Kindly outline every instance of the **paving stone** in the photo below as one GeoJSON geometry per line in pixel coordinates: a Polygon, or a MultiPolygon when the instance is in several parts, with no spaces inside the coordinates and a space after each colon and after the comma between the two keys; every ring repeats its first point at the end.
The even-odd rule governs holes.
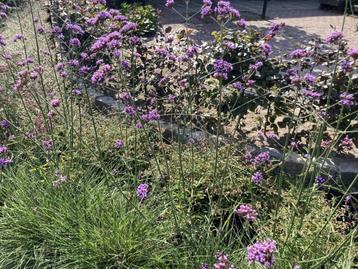
{"type": "MultiPolygon", "coordinates": [[[[230,1],[234,6],[239,9],[243,17],[249,21],[249,25],[262,32],[266,31],[270,24],[274,22],[279,23],[284,22],[286,25],[278,36],[273,39],[271,43],[276,54],[287,52],[305,45],[309,45],[309,42],[318,38],[325,38],[332,30],[332,26],[339,30],[341,29],[343,22],[343,14],[330,10],[320,10],[318,1],[306,0],[271,0],[268,5],[266,20],[260,20],[262,9],[263,0],[241,0],[239,1],[230,1]]],[[[187,27],[193,31],[192,38],[200,43],[204,41],[212,40],[211,32],[218,29],[217,25],[210,19],[201,19],[200,14],[192,19],[192,21],[186,26],[182,18],[172,10],[165,7],[162,0],[152,0],[147,2],[153,5],[162,11],[159,19],[164,28],[171,26],[174,32],[187,27]]],[[[358,47],[358,16],[349,16],[345,19],[343,32],[349,46],[354,47],[358,47]]],[[[189,13],[194,13],[200,9],[202,0],[189,1],[189,13]]],[[[174,5],[179,12],[185,13],[185,4],[177,1],[174,5]]]]}

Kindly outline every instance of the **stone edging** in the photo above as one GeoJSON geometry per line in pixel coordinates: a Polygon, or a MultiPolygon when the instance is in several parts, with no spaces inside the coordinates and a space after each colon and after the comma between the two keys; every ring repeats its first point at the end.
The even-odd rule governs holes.
{"type": "MultiPolygon", "coordinates": [[[[336,179],[334,181],[332,178],[330,184],[347,188],[358,175],[358,159],[348,160],[342,158],[335,157],[331,158],[320,158],[311,160],[313,167],[321,169],[336,179]]],[[[185,129],[174,123],[159,120],[158,122],[164,138],[173,140],[182,143],[187,143],[191,139],[197,142],[205,142],[212,143],[216,141],[216,136],[212,135],[200,130],[195,130],[185,129]]],[[[310,160],[295,152],[290,152],[285,154],[280,150],[270,147],[265,147],[259,148],[254,145],[246,145],[246,150],[255,154],[259,152],[268,151],[273,160],[279,161],[284,163],[284,171],[290,175],[298,175],[310,160]]],[[[89,93],[95,106],[100,110],[122,112],[124,105],[110,96],[103,95],[91,89],[89,93]]],[[[352,194],[358,195],[358,179],[352,187],[352,194]]],[[[228,139],[224,137],[219,137],[219,140],[222,144],[226,142],[239,144],[238,141],[228,141],[228,139]]]]}

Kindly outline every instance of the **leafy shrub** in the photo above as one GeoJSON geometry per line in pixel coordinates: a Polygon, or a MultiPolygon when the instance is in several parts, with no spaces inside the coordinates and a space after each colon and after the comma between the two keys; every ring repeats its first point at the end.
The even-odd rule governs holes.
{"type": "MultiPolygon", "coordinates": [[[[90,26],[85,29],[96,39],[80,49],[89,54],[101,55],[109,67],[118,68],[121,64],[124,71],[120,76],[109,71],[108,78],[95,76],[102,73],[99,65],[94,66],[91,58],[79,59],[83,64],[92,68],[86,78],[94,85],[98,84],[102,90],[117,95],[131,87],[130,93],[142,105],[149,94],[158,96],[156,107],[161,113],[181,115],[186,113],[177,109],[187,105],[180,105],[190,100],[190,109],[194,112],[191,119],[198,127],[213,133],[222,128],[211,128],[218,122],[217,115],[223,112],[222,124],[235,126],[242,123],[242,119],[259,109],[265,114],[261,124],[257,127],[258,131],[280,133],[284,136],[288,133],[283,130],[291,129],[297,131],[288,137],[289,141],[293,139],[300,142],[309,139],[308,131],[314,132],[322,119],[327,123],[322,130],[325,135],[329,131],[327,127],[332,126],[338,130],[350,131],[354,129],[356,113],[352,110],[356,101],[353,94],[356,90],[356,60],[349,55],[345,42],[340,42],[340,38],[327,42],[318,41],[311,47],[299,49],[284,57],[270,57],[272,49],[269,43],[284,25],[275,24],[263,35],[246,28],[245,22],[235,22],[240,26],[232,29],[225,25],[220,32],[213,33],[215,40],[207,46],[200,47],[190,40],[186,43],[188,32],[182,31],[177,40],[172,40],[169,30],[157,44],[144,44],[135,36],[141,26],[123,22],[116,22],[116,13],[112,11],[113,15],[103,21],[90,14],[87,20],[95,23],[96,27],[90,26]],[[210,76],[214,74],[213,65],[216,58],[222,58],[232,66],[227,79],[220,81],[210,76]],[[116,37],[107,44],[100,44],[111,36],[106,32],[115,27],[122,27],[130,38],[121,45],[122,56],[115,45],[121,37],[116,37]],[[349,105],[341,105],[345,98],[352,98],[349,105]],[[300,125],[311,126],[303,131],[297,130],[300,125]],[[350,85],[346,90],[340,85],[350,85]],[[309,109],[299,109],[309,104],[309,109]],[[206,113],[197,113],[204,108],[206,113]],[[132,77],[123,81],[123,77],[132,77]],[[340,66],[334,70],[335,64],[340,66]],[[225,91],[220,96],[220,90],[225,91]],[[206,54],[211,50],[213,54],[206,54]],[[175,102],[168,100],[175,98],[175,102]],[[96,83],[99,78],[101,83],[96,83]],[[148,74],[154,74],[148,78],[148,74]],[[188,85],[191,89],[189,94],[188,85]]],[[[184,119],[180,116],[171,119],[182,123],[184,119]]],[[[129,5],[123,9],[124,13],[131,9],[129,5]]]]}
{"type": "Polygon", "coordinates": [[[123,3],[120,9],[122,14],[126,16],[129,20],[138,24],[138,28],[135,33],[140,36],[154,35],[158,30],[159,23],[158,20],[158,12],[150,5],[131,4],[123,3]]]}

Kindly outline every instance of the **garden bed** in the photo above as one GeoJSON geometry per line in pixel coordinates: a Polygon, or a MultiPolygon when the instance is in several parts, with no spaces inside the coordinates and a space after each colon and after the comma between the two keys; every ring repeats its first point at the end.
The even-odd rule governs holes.
{"type": "MultiPolygon", "coordinates": [[[[0,93],[0,101],[5,104],[0,113],[1,158],[0,179],[0,268],[7,268],[231,268],[289,268],[354,267],[356,262],[354,255],[357,217],[355,189],[357,180],[355,160],[350,163],[336,156],[354,154],[357,110],[356,90],[357,52],[352,48],[347,48],[339,32],[335,32],[324,42],[318,41],[310,47],[296,50],[288,55],[273,57],[270,42],[284,25],[274,25],[263,35],[251,29],[229,2],[220,1],[217,6],[206,0],[198,11],[206,19],[214,19],[220,24],[210,43],[198,44],[192,39],[190,28],[177,32],[172,29],[163,29],[150,41],[140,37],[139,25],[131,21],[117,10],[108,10],[102,0],[83,2],[51,2],[49,6],[52,24],[50,29],[38,16],[41,3],[29,5],[24,13],[15,13],[34,33],[23,32],[20,19],[15,37],[0,38],[3,49],[0,78],[4,88],[0,93]],[[352,179],[342,184],[343,172],[351,173],[352,179]]],[[[169,0],[165,5],[175,11],[176,3],[169,0]]]]}
{"type": "MultiPolygon", "coordinates": [[[[174,104],[160,104],[160,110],[161,118],[171,125],[174,125],[188,133],[196,132],[197,136],[199,131],[204,133],[198,137],[208,137],[218,135],[235,140],[242,144],[250,143],[259,147],[273,147],[283,151],[287,135],[287,131],[290,123],[295,133],[288,140],[295,139],[298,144],[310,139],[308,130],[313,130],[317,124],[321,120],[319,115],[320,105],[324,105],[324,101],[320,103],[307,95],[297,98],[294,93],[297,89],[297,85],[290,85],[290,81],[286,74],[295,65],[300,63],[296,60],[291,60],[292,56],[265,58],[260,50],[260,39],[257,37],[258,33],[249,30],[243,32],[242,38],[251,38],[252,44],[240,44],[237,49],[233,49],[226,52],[226,57],[232,57],[235,53],[242,54],[249,54],[243,59],[235,59],[244,62],[250,77],[257,84],[247,87],[243,82],[233,83],[234,89],[229,87],[224,89],[221,107],[222,112],[225,113],[225,119],[222,123],[220,129],[217,128],[217,108],[211,106],[211,102],[217,102],[216,97],[210,100],[208,104],[201,102],[208,97],[204,95],[193,97],[199,99],[194,105],[197,109],[196,114],[191,118],[190,127],[177,123],[185,121],[185,117],[168,116],[174,112],[167,109],[174,104]],[[267,95],[267,92],[262,91],[265,86],[274,89],[278,87],[289,88],[289,90],[267,95]],[[250,63],[255,56],[267,61],[257,70],[251,70],[255,62],[250,63]],[[238,83],[245,92],[238,95],[235,88],[238,83]],[[308,103],[313,104],[313,108],[303,112],[308,103]],[[295,99],[301,104],[297,105],[292,103],[295,99]],[[248,49],[248,45],[257,50],[248,49]],[[290,121],[291,117],[295,121],[290,121]]],[[[327,89],[330,81],[325,78],[333,76],[333,68],[319,62],[326,59],[333,65],[334,53],[325,45],[321,45],[321,52],[317,51],[315,56],[304,57],[305,61],[312,61],[313,67],[310,62],[305,63],[300,67],[315,70],[306,74],[307,80],[310,75],[317,83],[322,90],[327,89]]],[[[335,158],[340,164],[347,163],[333,169],[333,176],[348,175],[348,181],[345,177],[343,181],[347,183],[357,171],[353,168],[357,162],[357,149],[353,142],[349,149],[340,147],[336,149],[331,148],[330,156],[323,157],[327,163],[334,163],[331,158],[335,158]]],[[[89,87],[115,98],[121,94],[117,82],[102,83],[101,88],[91,82],[84,81],[89,87]]],[[[166,42],[158,41],[145,44],[137,50],[157,52],[158,42],[162,46],[166,42]]],[[[334,138],[337,132],[334,127],[327,124],[325,134],[326,138],[321,143],[326,143],[334,138]]],[[[141,63],[134,72],[138,72],[142,76],[152,66],[153,60],[141,63]]],[[[140,89],[134,102],[136,109],[142,109],[145,104],[140,89]]],[[[161,98],[164,99],[171,95],[170,90],[166,89],[161,86],[157,87],[153,85],[153,91],[159,92],[163,91],[161,98]]],[[[350,115],[352,121],[348,121],[341,129],[354,130],[356,113],[350,115]]],[[[163,69],[162,78],[180,76],[180,72],[163,69]]],[[[353,70],[350,84],[354,85],[358,82],[357,72],[353,70]]],[[[308,154],[302,145],[292,149],[302,155],[308,154]]],[[[182,49],[182,43],[174,43],[173,51],[182,49]]],[[[208,79],[205,86],[205,91],[209,91],[213,86],[208,79]]],[[[169,27],[166,31],[167,35],[178,34],[169,27]]],[[[303,81],[302,87],[310,87],[311,82],[303,81]]],[[[100,97],[110,103],[115,101],[107,97],[100,97]]],[[[344,74],[340,72],[340,80],[345,79],[344,74]]],[[[207,61],[204,56],[200,56],[200,61],[207,61]]],[[[123,109],[126,105],[122,103],[118,109],[123,109]]],[[[184,8],[182,4],[178,9],[178,13],[184,8]]],[[[160,84],[160,79],[151,81],[160,84]]],[[[235,76],[231,76],[232,81],[237,80],[235,76]]],[[[173,133],[173,130],[166,130],[166,133],[173,133]]],[[[234,72],[243,72],[243,70],[234,70],[234,72]]],[[[333,108],[330,113],[337,113],[333,108]]],[[[186,30],[180,30],[181,35],[186,30]]],[[[107,103],[102,106],[112,106],[107,103]]],[[[296,165],[301,166],[300,161],[296,165]]],[[[162,38],[160,33],[158,38],[162,38]]],[[[336,97],[340,94],[336,93],[336,97]]]]}

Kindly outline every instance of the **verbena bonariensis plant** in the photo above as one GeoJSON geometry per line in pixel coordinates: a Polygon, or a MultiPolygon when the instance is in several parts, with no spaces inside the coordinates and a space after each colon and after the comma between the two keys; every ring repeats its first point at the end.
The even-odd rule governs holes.
{"type": "MultiPolygon", "coordinates": [[[[164,114],[174,114],[184,116],[184,111],[173,111],[173,107],[189,107],[177,105],[189,101],[193,112],[192,119],[198,126],[202,124],[215,133],[211,125],[217,125],[216,118],[218,110],[226,116],[221,119],[227,124],[231,123],[235,129],[234,118],[239,117],[237,124],[249,113],[259,107],[266,115],[258,129],[263,130],[265,136],[267,131],[285,133],[284,128],[292,129],[292,134],[287,139],[299,142],[308,138],[308,132],[323,120],[330,126],[338,130],[354,130],[356,114],[354,108],[356,100],[354,96],[356,80],[353,75],[356,71],[356,53],[353,48],[347,50],[345,43],[341,41],[342,36],[333,34],[324,42],[318,42],[310,47],[296,50],[289,54],[288,59],[270,58],[272,49],[269,43],[283,25],[273,25],[261,38],[257,33],[245,30],[247,24],[244,20],[236,18],[239,14],[227,14],[230,18],[221,15],[215,18],[222,27],[220,33],[216,33],[214,42],[207,47],[200,47],[187,37],[190,32],[184,31],[178,41],[168,34],[161,41],[149,44],[141,42],[139,38],[132,35],[138,25],[125,22],[126,18],[114,10],[103,10],[103,6],[97,4],[95,7],[87,6],[82,7],[81,25],[86,28],[82,34],[73,29],[67,36],[87,34],[82,42],[84,51],[77,61],[82,67],[81,71],[89,73],[88,77],[94,85],[99,84],[102,89],[118,94],[129,91],[133,98],[142,103],[155,98],[147,98],[149,94],[158,97],[154,106],[164,114]],[[222,59],[232,65],[222,74],[215,72],[213,63],[218,59],[222,59]],[[225,86],[221,100],[217,90],[217,83],[221,77],[225,86]],[[312,123],[304,129],[296,130],[298,126],[307,122],[312,123]],[[126,71],[120,74],[113,72],[117,66],[126,71]],[[101,61],[92,59],[100,55],[101,61]],[[99,13],[93,14],[96,9],[100,9],[99,13]],[[121,78],[131,76],[131,80],[121,78]],[[190,95],[186,94],[190,85],[190,95]],[[334,70],[335,63],[340,65],[334,70]],[[308,107],[313,109],[301,109],[308,107]],[[342,120],[338,121],[340,115],[342,120]]],[[[203,3],[202,16],[208,16],[212,11],[211,5],[203,3]]],[[[79,45],[75,37],[72,43],[79,45]]],[[[226,68],[218,63],[217,68],[226,68]]],[[[227,12],[223,6],[221,12],[227,12]]]]}
{"type": "MultiPolygon", "coordinates": [[[[342,189],[339,198],[325,199],[325,188],[333,175],[322,165],[315,165],[319,156],[323,161],[336,150],[350,151],[354,146],[351,129],[357,117],[354,75],[357,71],[357,49],[347,49],[340,32],[334,32],[323,42],[318,41],[310,47],[297,49],[285,57],[274,57],[269,43],[284,25],[274,23],[263,36],[251,30],[238,11],[228,1],[219,1],[216,5],[205,0],[195,16],[209,17],[218,23],[213,41],[206,45],[197,44],[192,40],[189,27],[176,35],[167,29],[150,42],[135,35],[138,26],[116,10],[107,10],[105,0],[93,0],[68,3],[53,1],[50,8],[56,24],[50,28],[41,20],[40,1],[29,1],[26,11],[30,18],[24,22],[22,11],[14,5],[13,20],[17,20],[18,31],[10,39],[0,36],[1,54],[1,123],[0,167],[1,171],[0,264],[2,268],[220,268],[318,268],[336,266],[352,268],[356,232],[354,211],[355,197],[349,195],[354,184],[342,189]],[[284,173],[283,160],[274,160],[267,148],[257,152],[245,152],[228,138],[243,138],[237,134],[246,130],[243,125],[254,109],[263,110],[262,119],[255,131],[289,155],[293,150],[307,154],[303,169],[293,179],[284,173]],[[106,116],[96,113],[92,100],[93,90],[109,93],[118,99],[120,112],[107,111],[106,116]],[[176,142],[161,134],[164,127],[170,125],[172,133],[186,133],[188,139],[176,142]],[[212,134],[206,139],[195,139],[197,128],[212,134]],[[302,133],[300,127],[308,122],[311,133],[302,133]]],[[[174,1],[168,0],[166,6],[176,12],[174,1]]],[[[187,25],[192,17],[180,14],[187,25]]],[[[5,14],[10,9],[2,4],[1,9],[5,14]]]]}

